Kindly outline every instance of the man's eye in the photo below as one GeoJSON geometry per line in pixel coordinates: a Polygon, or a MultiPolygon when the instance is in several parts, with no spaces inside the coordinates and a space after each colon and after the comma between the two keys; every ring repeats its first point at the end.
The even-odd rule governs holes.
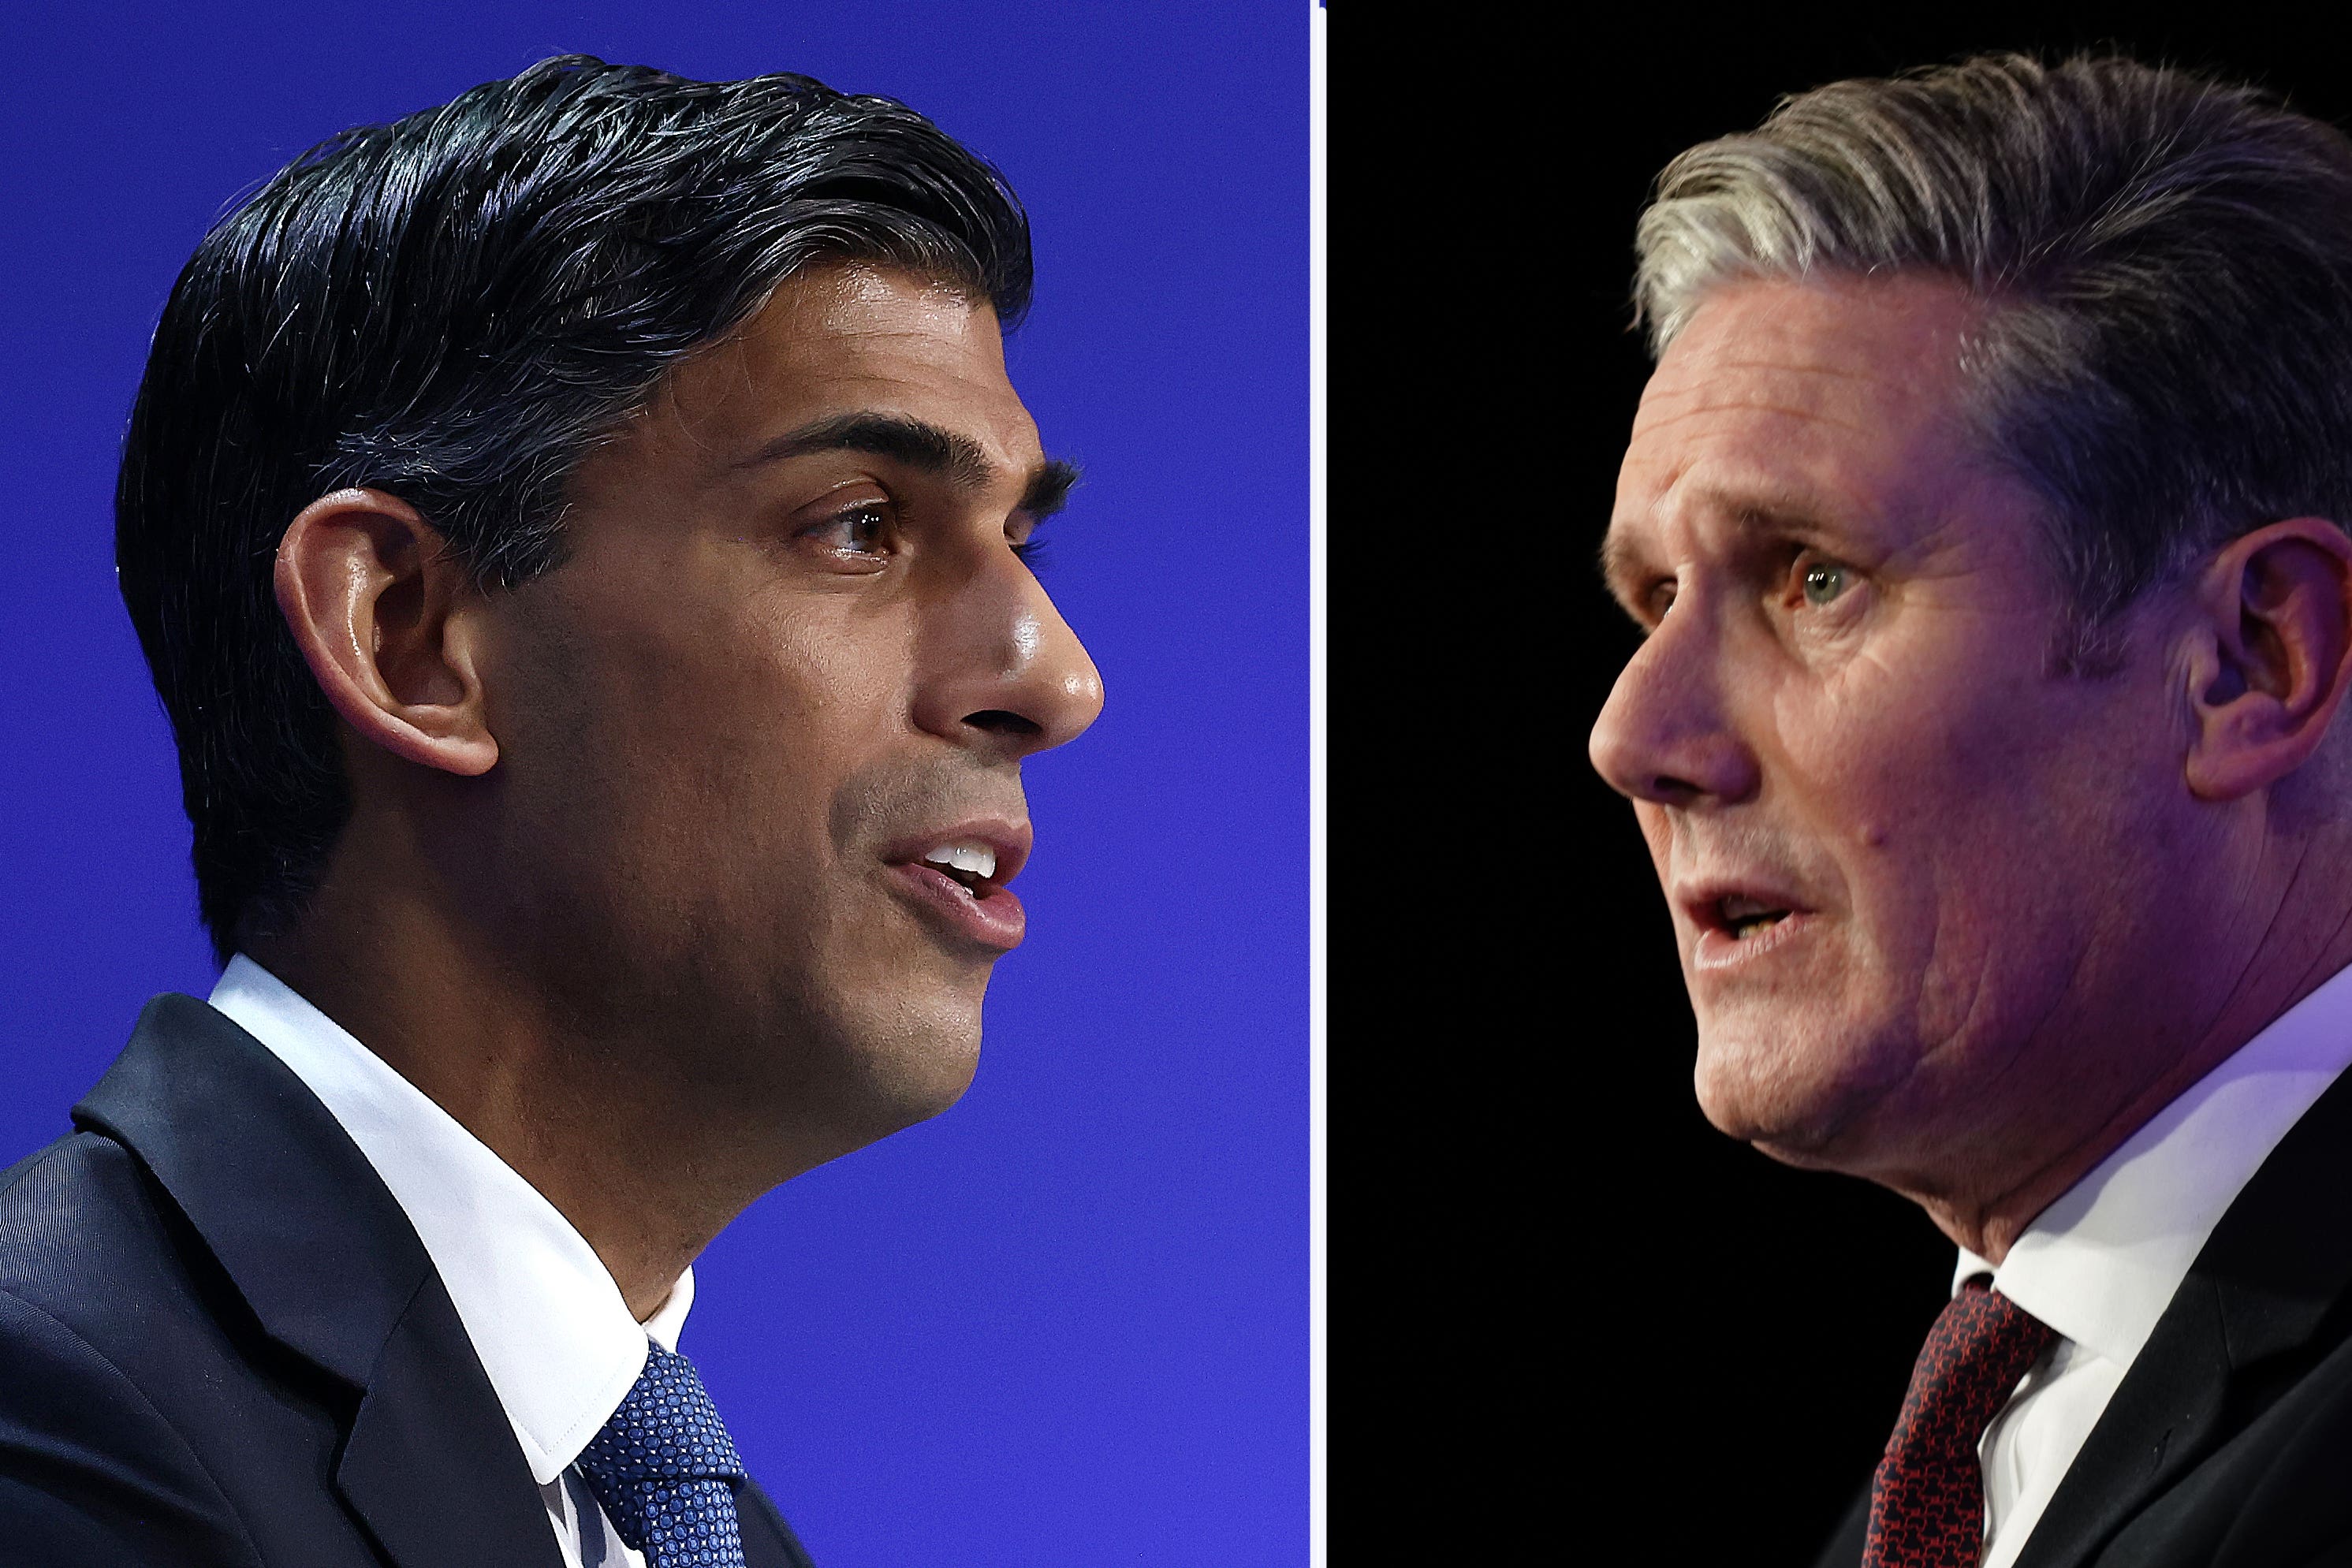
{"type": "Polygon", "coordinates": [[[1815,606],[1825,605],[1843,594],[1851,585],[1848,569],[1832,562],[1816,561],[1803,569],[1801,580],[1801,591],[1805,602],[1815,606]]]}
{"type": "Polygon", "coordinates": [[[887,541],[888,517],[882,507],[869,505],[848,509],[808,529],[807,537],[830,549],[853,553],[880,553],[887,541]]]}

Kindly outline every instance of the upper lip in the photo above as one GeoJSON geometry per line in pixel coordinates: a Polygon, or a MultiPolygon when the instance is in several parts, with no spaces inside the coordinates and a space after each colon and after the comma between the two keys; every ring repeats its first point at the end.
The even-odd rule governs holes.
{"type": "Polygon", "coordinates": [[[997,857],[994,872],[983,881],[988,887],[1001,887],[1010,883],[1027,861],[1034,841],[1033,828],[1026,821],[1016,823],[994,818],[975,820],[902,836],[885,851],[883,858],[889,864],[914,864],[933,850],[958,844],[985,845],[997,857]]]}
{"type": "Polygon", "coordinates": [[[1728,930],[1731,923],[1722,911],[1727,898],[1748,899],[1762,908],[1795,914],[1810,913],[1810,907],[1784,883],[1766,876],[1733,876],[1685,881],[1676,885],[1673,903],[1696,925],[1703,929],[1728,930]]]}

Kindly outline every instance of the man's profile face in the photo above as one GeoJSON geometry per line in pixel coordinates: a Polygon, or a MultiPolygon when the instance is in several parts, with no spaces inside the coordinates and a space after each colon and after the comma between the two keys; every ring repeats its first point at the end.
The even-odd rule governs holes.
{"type": "Polygon", "coordinates": [[[549,994],[591,999],[585,1012],[663,1041],[645,1071],[682,1075],[748,1113],[782,1104],[838,1117],[845,1149],[945,1107],[970,1082],[991,967],[1021,936],[1017,899],[992,885],[966,889],[994,856],[993,884],[1013,873],[1030,841],[1021,761],[1086,729],[1102,702],[1097,673],[1017,550],[1055,487],[1033,422],[1005,377],[998,325],[988,306],[897,272],[835,267],[790,280],[741,331],[684,365],[618,438],[589,455],[571,486],[564,563],[496,604],[485,690],[499,754],[500,863],[523,867],[530,884],[489,890],[486,918],[562,934],[537,941],[549,994]]]}
{"type": "Polygon", "coordinates": [[[1612,590],[1647,631],[1593,730],[1593,762],[1633,801],[1668,900],[1700,1037],[1696,1087],[1711,1121],[1777,1155],[1890,1179],[1972,1163],[1955,1142],[1973,1137],[1994,1162],[2004,1138],[2031,1136],[2052,1105],[2119,1092],[2095,1054],[2049,1049],[2135,989],[2158,994],[2165,941],[2147,941],[2181,890],[2162,884],[2159,845],[2180,834],[2178,696],[2155,639],[2135,640],[2119,674],[2084,680],[2055,667],[2061,606],[2033,496],[1975,454],[1962,423],[1958,348],[1980,308],[1955,285],[1908,278],[1732,284],[1707,298],[1664,356],[1644,394],[1623,464],[1606,551],[1612,590]]]}

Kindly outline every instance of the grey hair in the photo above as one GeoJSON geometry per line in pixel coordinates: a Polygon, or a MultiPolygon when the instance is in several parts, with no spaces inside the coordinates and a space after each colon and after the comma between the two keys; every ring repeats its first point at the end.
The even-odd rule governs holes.
{"type": "Polygon", "coordinates": [[[1636,317],[1661,354],[1711,291],[1738,279],[1927,271],[1949,275],[1990,307],[1962,354],[1979,430],[1991,455],[2041,495],[2074,623],[2068,664],[2100,664],[2099,634],[2146,591],[2235,535],[2278,518],[2310,515],[2352,525],[2352,140],[2262,90],[2117,57],[2076,57],[2053,65],[2001,54],[1882,79],[1843,80],[1784,99],[1757,130],[1694,146],[1666,166],[1637,229],[1636,317]]]}

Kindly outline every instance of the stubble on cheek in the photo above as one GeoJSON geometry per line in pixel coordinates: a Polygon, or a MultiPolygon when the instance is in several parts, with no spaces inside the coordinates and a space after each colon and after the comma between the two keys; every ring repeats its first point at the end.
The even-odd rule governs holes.
{"type": "Polygon", "coordinates": [[[766,903],[805,904],[792,884],[822,855],[821,803],[803,812],[803,844],[793,840],[793,758],[776,752],[796,717],[790,696],[760,673],[763,651],[746,638],[739,606],[717,600],[689,550],[651,563],[579,561],[517,591],[499,649],[502,816],[507,838],[497,879],[514,943],[533,954],[544,986],[588,1019],[629,1019],[670,1034],[719,1030],[761,983],[759,949],[782,923],[766,903]]]}

